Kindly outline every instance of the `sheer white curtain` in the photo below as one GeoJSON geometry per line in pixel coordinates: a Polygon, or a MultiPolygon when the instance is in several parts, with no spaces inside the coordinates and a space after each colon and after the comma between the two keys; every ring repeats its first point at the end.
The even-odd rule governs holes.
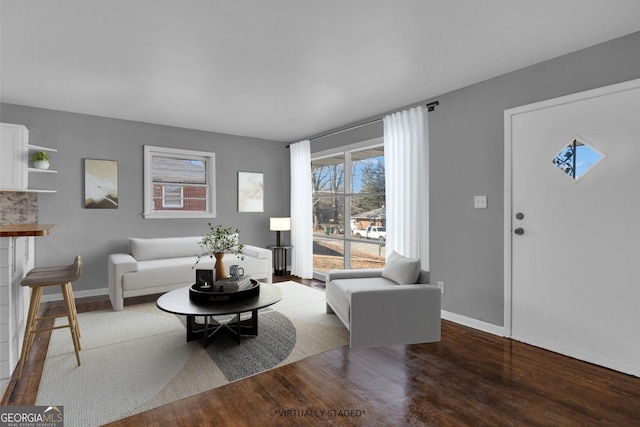
{"type": "Polygon", "coordinates": [[[292,252],[291,269],[291,274],[303,278],[313,278],[313,272],[312,193],[310,147],[310,140],[305,140],[291,145],[290,146],[291,188],[291,243],[294,247],[292,252]]]}
{"type": "Polygon", "coordinates": [[[386,116],[383,121],[384,125],[385,172],[386,194],[387,255],[393,250],[402,255],[421,259],[422,268],[428,269],[429,255],[429,153],[427,108],[421,106],[386,116]]]}

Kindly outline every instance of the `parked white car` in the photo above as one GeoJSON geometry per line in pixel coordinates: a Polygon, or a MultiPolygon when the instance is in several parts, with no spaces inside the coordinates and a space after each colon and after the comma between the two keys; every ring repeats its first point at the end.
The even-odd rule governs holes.
{"type": "Polygon", "coordinates": [[[386,228],[381,226],[368,226],[366,230],[353,230],[354,237],[372,239],[383,241],[387,240],[386,239],[386,228]]]}

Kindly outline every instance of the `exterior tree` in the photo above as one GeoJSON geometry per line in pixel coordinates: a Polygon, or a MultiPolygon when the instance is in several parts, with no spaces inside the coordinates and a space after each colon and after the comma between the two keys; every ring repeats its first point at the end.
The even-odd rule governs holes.
{"type": "Polygon", "coordinates": [[[322,224],[332,220],[334,224],[338,223],[341,212],[338,197],[334,197],[344,188],[344,164],[333,164],[312,166],[312,178],[313,194],[312,196],[314,229],[320,229],[322,224]]]}
{"type": "Polygon", "coordinates": [[[352,215],[377,209],[385,205],[385,166],[382,158],[375,158],[365,162],[362,168],[362,185],[359,193],[364,196],[355,198],[352,207],[352,215]]]}

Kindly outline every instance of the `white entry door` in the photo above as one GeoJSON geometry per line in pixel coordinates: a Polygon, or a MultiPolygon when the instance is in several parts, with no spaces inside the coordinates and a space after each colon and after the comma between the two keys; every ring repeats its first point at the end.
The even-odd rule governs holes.
{"type": "Polygon", "coordinates": [[[640,377],[640,79],[629,82],[505,111],[505,248],[505,332],[514,339],[634,375],[640,377]]]}

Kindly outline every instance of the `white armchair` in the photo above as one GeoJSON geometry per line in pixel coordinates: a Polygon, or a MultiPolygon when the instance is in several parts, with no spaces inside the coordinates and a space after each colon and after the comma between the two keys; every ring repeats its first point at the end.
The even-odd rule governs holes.
{"type": "Polygon", "coordinates": [[[388,277],[399,278],[385,273],[385,269],[366,269],[364,270],[336,270],[328,272],[326,276],[326,294],[327,312],[336,314],[350,332],[350,347],[372,347],[440,341],[441,317],[441,293],[438,288],[429,284],[429,271],[417,270],[417,279],[410,283],[400,284],[388,277]]]}

